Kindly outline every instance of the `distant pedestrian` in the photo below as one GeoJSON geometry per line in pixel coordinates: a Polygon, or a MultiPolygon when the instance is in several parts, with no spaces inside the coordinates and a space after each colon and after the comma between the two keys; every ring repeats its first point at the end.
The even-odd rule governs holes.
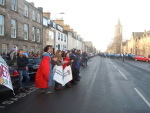
{"type": "Polygon", "coordinates": [[[40,88],[40,92],[43,93],[48,93],[46,94],[52,93],[50,90],[51,85],[52,87],[53,75],[51,74],[52,72],[51,58],[51,54],[53,50],[53,49],[51,45],[47,45],[44,49],[44,54],[43,52],[42,60],[39,67],[37,72],[36,75],[35,83],[37,88],[40,88]]]}
{"type": "Polygon", "coordinates": [[[83,60],[83,66],[89,66],[87,65],[88,57],[88,56],[86,52],[83,52],[82,56],[83,60]]]}
{"type": "Polygon", "coordinates": [[[28,76],[27,69],[28,60],[26,56],[22,54],[24,53],[23,49],[20,49],[18,52],[17,62],[18,66],[19,77],[20,91],[24,92],[25,90],[29,90],[29,83],[30,77],[28,76]],[[25,88],[23,88],[22,82],[23,76],[26,80],[25,84],[25,88]]]}

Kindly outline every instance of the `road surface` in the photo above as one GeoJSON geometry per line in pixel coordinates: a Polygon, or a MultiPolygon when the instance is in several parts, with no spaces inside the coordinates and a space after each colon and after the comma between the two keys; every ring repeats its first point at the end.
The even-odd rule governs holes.
{"type": "Polygon", "coordinates": [[[61,91],[54,91],[53,94],[43,95],[39,94],[39,90],[34,87],[32,89],[28,94],[21,94],[13,98],[8,98],[5,100],[1,101],[0,106],[0,113],[150,113],[150,63],[141,62],[129,61],[122,62],[121,60],[115,59],[104,58],[97,56],[90,59],[88,63],[88,67],[82,68],[80,74],[82,78],[80,82],[76,85],[69,89],[65,88],[61,91]]]}

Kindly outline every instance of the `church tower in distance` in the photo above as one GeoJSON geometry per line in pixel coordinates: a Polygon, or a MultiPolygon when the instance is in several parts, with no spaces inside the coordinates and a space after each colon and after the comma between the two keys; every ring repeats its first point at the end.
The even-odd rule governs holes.
{"type": "Polygon", "coordinates": [[[119,19],[118,20],[116,27],[115,25],[114,38],[114,53],[121,53],[121,49],[122,37],[122,26],[119,19]]]}

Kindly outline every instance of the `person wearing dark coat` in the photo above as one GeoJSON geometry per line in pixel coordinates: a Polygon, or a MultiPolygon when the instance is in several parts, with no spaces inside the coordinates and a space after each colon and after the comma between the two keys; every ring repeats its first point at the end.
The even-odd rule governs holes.
{"type": "Polygon", "coordinates": [[[88,57],[88,56],[86,52],[85,51],[82,55],[83,61],[83,66],[89,66],[87,65],[88,57]]]}
{"type": "Polygon", "coordinates": [[[29,83],[30,77],[28,76],[27,69],[28,60],[26,56],[22,54],[24,53],[22,49],[20,49],[19,52],[17,59],[18,68],[19,76],[20,91],[24,91],[23,92],[26,90],[29,90],[29,83]],[[25,85],[25,90],[23,87],[22,82],[23,76],[24,76],[26,80],[25,85]]]}
{"type": "Polygon", "coordinates": [[[72,82],[73,84],[77,84],[77,81],[76,83],[78,76],[79,72],[78,67],[78,57],[76,55],[76,50],[72,50],[72,52],[70,56],[70,60],[72,61],[72,72],[73,78],[72,82]]]}

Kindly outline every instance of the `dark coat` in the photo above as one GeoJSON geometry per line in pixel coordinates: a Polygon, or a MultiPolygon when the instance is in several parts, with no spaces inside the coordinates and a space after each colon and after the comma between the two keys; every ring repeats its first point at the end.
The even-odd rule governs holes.
{"type": "Polygon", "coordinates": [[[24,55],[20,56],[19,54],[17,58],[18,69],[21,70],[26,70],[26,67],[28,63],[28,60],[26,56],[24,55]]]}

